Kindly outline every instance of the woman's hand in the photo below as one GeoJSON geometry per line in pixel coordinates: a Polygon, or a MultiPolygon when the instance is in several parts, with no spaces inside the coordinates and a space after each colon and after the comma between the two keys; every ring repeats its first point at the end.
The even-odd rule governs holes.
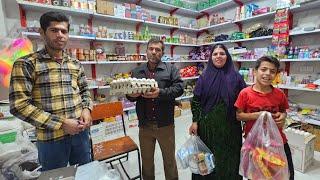
{"type": "Polygon", "coordinates": [[[197,132],[198,126],[197,122],[193,122],[191,126],[189,128],[189,134],[192,135],[197,135],[197,132]]]}

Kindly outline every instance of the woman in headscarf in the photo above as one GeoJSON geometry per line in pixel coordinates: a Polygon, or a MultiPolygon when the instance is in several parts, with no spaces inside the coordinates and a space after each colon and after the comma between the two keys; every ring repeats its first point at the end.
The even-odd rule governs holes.
{"type": "Polygon", "coordinates": [[[189,129],[189,133],[191,134],[200,136],[201,140],[205,143],[212,152],[215,158],[215,169],[211,174],[204,176],[192,174],[192,180],[201,180],[205,179],[210,180],[238,180],[236,179],[242,180],[242,178],[239,174],[240,152],[242,141],[241,135],[242,131],[240,122],[236,120],[236,111],[234,104],[240,91],[247,86],[246,85],[242,77],[235,69],[230,55],[226,47],[222,44],[217,44],[213,46],[208,64],[206,69],[197,81],[194,91],[194,96],[192,100],[191,107],[193,118],[193,122],[189,129]]]}

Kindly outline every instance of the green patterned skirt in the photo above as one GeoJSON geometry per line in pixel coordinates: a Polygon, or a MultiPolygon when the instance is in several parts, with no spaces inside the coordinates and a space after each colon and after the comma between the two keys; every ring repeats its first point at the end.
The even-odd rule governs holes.
{"type": "MultiPolygon", "coordinates": [[[[198,124],[198,134],[203,141],[213,153],[215,158],[215,168],[214,172],[206,176],[192,174],[192,180],[242,180],[242,178],[239,174],[240,150],[242,145],[241,126],[240,122],[235,119],[231,120],[227,120],[227,109],[225,103],[222,102],[217,105],[207,114],[202,116],[197,120],[198,124]]],[[[196,103],[192,102],[192,110],[194,113],[195,108],[201,108],[200,103],[196,103]]]]}

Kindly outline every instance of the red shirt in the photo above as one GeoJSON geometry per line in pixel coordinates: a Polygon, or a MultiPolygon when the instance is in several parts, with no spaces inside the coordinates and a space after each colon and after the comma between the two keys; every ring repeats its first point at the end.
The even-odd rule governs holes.
{"type": "MultiPolygon", "coordinates": [[[[285,94],[279,89],[277,88],[272,88],[272,92],[265,94],[258,92],[254,91],[251,85],[242,90],[239,95],[237,100],[235,103],[235,107],[242,110],[246,113],[250,113],[262,111],[267,111],[273,113],[280,112],[284,112],[289,108],[288,101],[285,94]]],[[[245,135],[247,135],[250,131],[256,121],[257,120],[249,120],[251,121],[246,121],[244,128],[245,135]]],[[[279,131],[282,137],[284,145],[286,142],[287,144],[287,139],[281,128],[279,128],[279,131]]]]}

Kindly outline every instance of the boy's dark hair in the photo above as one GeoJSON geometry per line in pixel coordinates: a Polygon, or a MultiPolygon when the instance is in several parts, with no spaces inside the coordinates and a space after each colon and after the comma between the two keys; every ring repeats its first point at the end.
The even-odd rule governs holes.
{"type": "Polygon", "coordinates": [[[47,12],[43,14],[40,18],[40,24],[41,28],[45,33],[47,29],[50,26],[51,22],[55,21],[58,22],[67,22],[68,24],[68,32],[70,26],[68,17],[64,14],[60,12],[59,12],[49,11],[51,12],[47,12]]]}
{"type": "Polygon", "coordinates": [[[272,56],[263,56],[257,60],[255,64],[255,69],[257,70],[260,66],[262,62],[266,61],[275,65],[277,69],[277,71],[278,71],[280,67],[280,63],[278,59],[272,56]]]}
{"type": "Polygon", "coordinates": [[[156,39],[152,38],[148,41],[147,46],[148,48],[150,43],[151,44],[157,43],[155,44],[160,43],[162,44],[162,50],[164,53],[164,49],[165,45],[164,47],[164,42],[161,40],[156,39]]]}

